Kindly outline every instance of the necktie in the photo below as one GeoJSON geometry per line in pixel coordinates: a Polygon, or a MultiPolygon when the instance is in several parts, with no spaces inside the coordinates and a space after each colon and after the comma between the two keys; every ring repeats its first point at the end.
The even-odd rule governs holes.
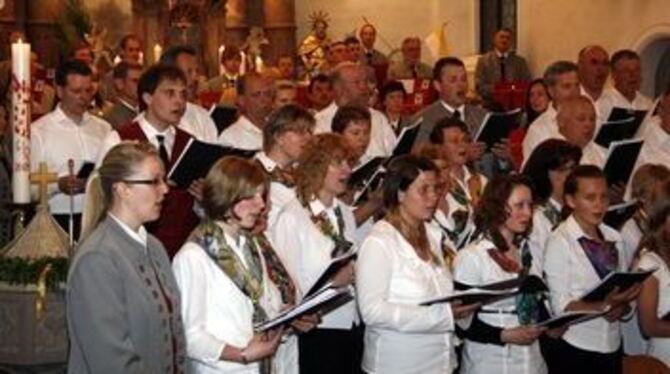
{"type": "Polygon", "coordinates": [[[335,206],[334,213],[336,217],[338,232],[336,235],[335,246],[331,254],[331,257],[337,257],[347,253],[353,244],[347,240],[344,234],[345,226],[344,219],[340,206],[335,206]]]}
{"type": "Polygon", "coordinates": [[[366,56],[367,64],[371,66],[373,61],[373,56],[372,52],[366,52],[366,56]]]}
{"type": "Polygon", "coordinates": [[[456,119],[461,120],[461,114],[459,110],[454,110],[454,112],[452,114],[452,118],[456,119]]]}
{"type": "Polygon", "coordinates": [[[159,153],[159,156],[163,162],[166,167],[169,165],[169,158],[166,147],[165,146],[165,135],[156,135],[156,139],[157,139],[159,145],[158,149],[159,153]]]}
{"type": "Polygon", "coordinates": [[[500,58],[499,56],[500,69],[501,81],[505,81],[506,80],[505,71],[505,58],[506,57],[502,56],[500,58]]]}
{"type": "Polygon", "coordinates": [[[412,77],[413,79],[417,79],[418,77],[417,68],[416,66],[412,66],[411,71],[412,73],[412,77]]]}

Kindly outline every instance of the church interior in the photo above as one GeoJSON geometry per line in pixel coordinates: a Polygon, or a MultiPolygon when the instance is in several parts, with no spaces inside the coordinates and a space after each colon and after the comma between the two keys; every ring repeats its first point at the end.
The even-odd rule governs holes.
{"type": "MultiPolygon", "coordinates": [[[[639,232],[626,253],[626,274],[632,274],[648,237],[651,211],[642,208],[646,196],[635,196],[635,172],[650,164],[670,168],[670,93],[670,2],[663,0],[418,0],[0,0],[0,289],[0,373],[73,373],[69,314],[66,294],[77,249],[90,233],[85,227],[89,183],[107,159],[103,151],[126,139],[125,125],[142,125],[151,110],[155,87],[146,92],[145,72],[176,64],[186,88],[186,98],[163,157],[163,135],[154,143],[167,172],[176,172],[181,132],[203,147],[198,158],[211,151],[237,155],[271,154],[266,123],[284,107],[280,93],[289,91],[287,101],[309,114],[316,134],[335,132],[336,117],[344,107],[364,107],[369,137],[351,168],[351,178],[364,168],[365,176],[337,198],[367,214],[356,230],[355,246],[363,244],[389,210],[380,199],[369,214],[365,204],[389,172],[394,156],[412,153],[432,159],[448,158],[448,146],[435,157],[418,143],[450,142],[434,129],[450,126],[431,112],[441,101],[443,116],[460,122],[468,146],[465,176],[450,177],[446,211],[462,208],[454,217],[445,213],[448,231],[434,213],[432,221],[458,249],[455,262],[483,231],[473,228],[489,184],[501,175],[525,174],[535,160],[530,153],[556,137],[580,149],[577,164],[592,163],[607,175],[608,158],[621,148],[624,179],[607,184],[610,211],[622,216],[613,230],[625,243],[630,222],[638,222],[639,232]],[[87,135],[52,135],[54,113],[70,118],[68,94],[68,73],[58,73],[70,61],[84,62],[94,88],[75,124],[90,126],[87,135]],[[591,108],[594,126],[583,145],[578,134],[564,129],[566,107],[580,108],[585,104],[561,91],[562,77],[573,74],[572,88],[591,108]],[[631,133],[604,134],[605,123],[636,123],[631,133]],[[345,80],[359,68],[365,94],[355,93],[345,80]],[[544,86],[544,108],[535,109],[530,93],[536,85],[544,86]],[[442,77],[455,66],[464,72],[459,84],[442,77]],[[272,87],[272,98],[263,106],[262,81],[272,87]],[[188,71],[179,62],[180,52],[194,58],[188,71]],[[536,134],[548,115],[555,128],[536,134]],[[488,120],[499,114],[499,129],[493,130],[488,120]],[[393,92],[403,92],[399,104],[392,104],[393,92]],[[631,72],[619,66],[634,60],[631,72]],[[260,91],[255,98],[249,95],[250,86],[260,91]],[[230,131],[242,122],[247,130],[230,131]],[[625,94],[626,78],[634,86],[625,94]],[[71,147],[84,150],[72,157],[71,147]],[[467,181],[473,173],[484,178],[467,181]],[[489,57],[493,66],[483,66],[489,57]]],[[[647,282],[642,278],[631,283],[643,290],[630,297],[632,321],[621,318],[622,347],[602,353],[602,359],[623,361],[613,373],[670,373],[670,253],[667,247],[661,253],[664,283],[654,285],[662,318],[653,319],[659,336],[646,335],[649,314],[638,313],[647,282]]],[[[166,202],[178,188],[190,200],[187,208],[174,216],[195,221],[173,249],[146,221],[150,239],[155,234],[166,248],[168,265],[203,216],[201,185],[214,158],[198,178],[189,176],[187,188],[171,180],[166,202]]],[[[234,354],[235,366],[214,366],[192,370],[209,374],[247,367],[250,373],[311,373],[302,362],[304,346],[295,343],[301,370],[268,370],[266,357],[249,366],[244,348],[234,354]]],[[[281,182],[301,193],[299,157],[295,157],[288,178],[266,169],[270,194],[281,182]]],[[[426,369],[425,373],[476,373],[473,353],[465,342],[466,354],[447,370],[426,369]]],[[[555,359],[546,358],[546,365],[514,367],[509,372],[558,373],[555,359]]],[[[593,351],[571,344],[578,327],[566,327],[562,355],[593,351]]],[[[279,247],[272,224],[282,222],[283,208],[276,216],[269,210],[268,239],[279,247]]],[[[370,364],[366,347],[362,348],[364,372],[384,372],[384,363],[370,364]]],[[[334,230],[321,235],[339,246],[346,224],[334,230]]],[[[558,221],[544,232],[541,254],[549,248],[558,221]]],[[[547,296],[554,286],[540,264],[539,277],[546,275],[547,296]]],[[[670,246],[670,224],[666,223],[664,244],[670,246]]],[[[532,226],[540,204],[533,199],[532,226]]],[[[518,346],[542,345],[541,337],[518,346]]],[[[360,309],[367,329],[375,326],[360,309]]],[[[170,298],[160,286],[172,315],[170,298]]],[[[169,371],[179,372],[176,358],[169,371]]]]}

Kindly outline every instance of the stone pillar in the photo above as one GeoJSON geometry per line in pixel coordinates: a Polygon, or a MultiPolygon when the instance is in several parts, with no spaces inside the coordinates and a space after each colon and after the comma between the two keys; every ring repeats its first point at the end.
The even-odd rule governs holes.
{"type": "Polygon", "coordinates": [[[247,13],[247,0],[227,0],[227,7],[228,10],[225,19],[226,28],[225,41],[225,45],[234,45],[238,47],[242,46],[248,34],[249,28],[247,13]]]}
{"type": "Polygon", "coordinates": [[[203,39],[203,45],[202,62],[208,77],[219,75],[219,68],[218,51],[221,44],[226,44],[227,27],[226,10],[225,1],[212,9],[212,13],[204,16],[204,31],[207,35],[203,39]]]}
{"type": "Polygon", "coordinates": [[[270,64],[275,64],[278,55],[285,53],[295,54],[296,46],[295,34],[296,30],[295,15],[295,0],[264,0],[263,6],[264,24],[265,33],[270,42],[270,46],[266,58],[270,64]]]}
{"type": "Polygon", "coordinates": [[[148,1],[134,0],[132,8],[133,18],[133,28],[135,33],[142,39],[143,47],[144,65],[147,67],[155,63],[153,49],[156,44],[160,44],[165,48],[163,16],[160,8],[164,5],[162,1],[148,1]]]}

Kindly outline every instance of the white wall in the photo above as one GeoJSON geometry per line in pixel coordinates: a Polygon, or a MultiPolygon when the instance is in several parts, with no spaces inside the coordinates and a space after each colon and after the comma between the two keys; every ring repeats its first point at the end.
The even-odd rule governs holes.
{"type": "MultiPolygon", "coordinates": [[[[400,46],[402,39],[408,36],[417,36],[424,39],[444,22],[450,22],[446,29],[451,54],[463,56],[475,53],[478,47],[478,0],[295,0],[297,31],[297,40],[301,41],[311,30],[309,15],[320,10],[327,12],[331,19],[329,31],[330,39],[341,39],[357,30],[363,23],[363,15],[378,28],[377,48],[386,53],[400,46]],[[390,45],[385,44],[382,39],[386,40],[390,45]]],[[[434,62],[425,47],[422,58],[427,62],[434,62]]]]}
{"type": "Polygon", "coordinates": [[[544,68],[553,61],[560,59],[575,60],[580,49],[589,44],[599,44],[612,53],[618,49],[629,48],[640,52],[653,41],[652,34],[670,34],[670,0],[560,0],[518,0],[519,8],[519,52],[527,57],[534,73],[541,74],[544,68]]]}

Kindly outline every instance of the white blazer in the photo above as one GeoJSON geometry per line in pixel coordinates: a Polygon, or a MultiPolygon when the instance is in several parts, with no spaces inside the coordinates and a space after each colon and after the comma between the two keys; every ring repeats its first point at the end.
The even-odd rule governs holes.
{"type": "MultiPolygon", "coordinates": [[[[466,339],[463,352],[462,365],[462,373],[479,373],[483,374],[494,373],[546,373],[547,369],[537,341],[527,346],[508,344],[501,346],[490,344],[484,344],[466,339]]],[[[490,256],[487,251],[496,246],[488,239],[483,237],[471,243],[459,252],[454,263],[454,281],[474,286],[514,279],[518,274],[504,271],[490,256]]],[[[508,328],[519,327],[518,314],[508,312],[516,309],[515,298],[509,298],[483,307],[488,311],[498,311],[500,312],[479,313],[476,318],[489,325],[501,328],[508,328]]],[[[540,267],[534,258],[529,273],[540,276],[540,267]]]]}
{"type": "MultiPolygon", "coordinates": [[[[331,253],[335,245],[332,239],[322,233],[316,225],[310,219],[310,210],[315,216],[325,211],[334,228],[337,230],[337,224],[334,209],[337,205],[341,208],[344,220],[344,235],[347,240],[354,242],[356,226],[355,221],[351,207],[336,199],[331,207],[326,207],[318,200],[313,201],[305,208],[298,199],[294,199],[285,206],[278,216],[276,223],[269,231],[274,246],[278,255],[289,273],[296,282],[301,294],[304,295],[318,279],[331,262],[331,253]]],[[[321,328],[340,329],[351,329],[353,325],[358,324],[358,315],[356,309],[356,304],[353,300],[326,314],[322,319],[321,328]]]]}
{"type": "MultiPolygon", "coordinates": [[[[657,312],[657,316],[661,318],[670,312],[670,268],[666,262],[654,252],[644,252],[637,266],[641,269],[651,269],[655,268],[659,269],[653,275],[658,280],[659,286],[659,290],[657,312]]],[[[670,338],[656,337],[651,337],[647,349],[647,354],[655,357],[663,361],[666,365],[670,366],[670,338]]]]}
{"type": "MultiPolygon", "coordinates": [[[[565,313],[565,308],[570,302],[579,298],[598,284],[601,280],[577,239],[586,236],[581,228],[572,215],[568,219],[558,226],[548,239],[545,255],[544,271],[550,292],[550,299],[553,313],[559,315],[565,313]]],[[[621,343],[621,334],[619,322],[609,322],[602,318],[597,318],[590,321],[570,326],[563,336],[564,341],[579,349],[603,353],[611,353],[617,351],[621,343]]],[[[619,255],[618,270],[625,270],[626,266],[622,239],[618,232],[602,223],[599,228],[605,240],[614,242],[619,255]]]]}
{"type": "Polygon", "coordinates": [[[451,373],[455,365],[453,342],[454,321],[449,304],[436,304],[432,306],[418,306],[420,302],[452,293],[453,283],[451,275],[444,265],[441,254],[441,232],[425,223],[431,249],[439,264],[429,263],[419,258],[414,249],[390,223],[383,220],[376,223],[359,250],[356,272],[356,286],[359,309],[366,325],[362,368],[368,373],[451,373]]]}
{"type": "MultiPolygon", "coordinates": [[[[219,360],[221,353],[227,344],[243,348],[247,346],[254,334],[252,317],[253,313],[253,303],[219,267],[203,248],[192,242],[186,242],[173,260],[173,270],[182,295],[182,314],[187,344],[187,353],[191,373],[211,374],[224,372],[257,374],[259,369],[258,363],[243,364],[235,362],[219,360]]],[[[270,318],[278,314],[282,306],[280,292],[269,279],[263,261],[263,296],[261,304],[270,318]]],[[[244,244],[243,240],[238,247],[232,239],[226,235],[226,241],[246,266],[241,250],[244,244]]],[[[279,352],[274,361],[286,356],[293,358],[292,354],[279,352]]],[[[297,368],[297,350],[292,364],[297,368]]],[[[274,363],[282,367],[282,363],[274,363]]],[[[295,348],[280,348],[280,350],[295,348]]]]}

